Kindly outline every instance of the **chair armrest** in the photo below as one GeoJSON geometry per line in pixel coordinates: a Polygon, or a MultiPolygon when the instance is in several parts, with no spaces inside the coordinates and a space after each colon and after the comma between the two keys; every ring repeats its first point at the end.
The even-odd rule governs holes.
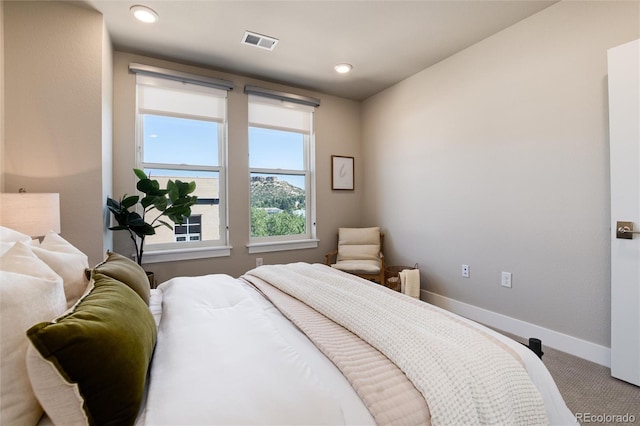
{"type": "Polygon", "coordinates": [[[336,256],[338,252],[338,250],[337,249],[330,252],[325,255],[325,261],[327,266],[330,266],[331,262],[330,264],[331,257],[336,256]]]}

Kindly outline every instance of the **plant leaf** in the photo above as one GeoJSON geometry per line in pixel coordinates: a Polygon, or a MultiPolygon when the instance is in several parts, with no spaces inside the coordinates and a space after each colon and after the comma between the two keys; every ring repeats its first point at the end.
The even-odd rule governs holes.
{"type": "Polygon", "coordinates": [[[145,178],[146,179],[142,179],[137,183],[136,188],[140,191],[146,194],[153,194],[158,188],[159,190],[159,186],[156,181],[156,186],[153,185],[153,181],[149,179],[145,178]]]}
{"type": "MultiPolygon", "coordinates": [[[[163,225],[172,230],[173,230],[173,226],[168,223],[168,222],[161,220],[157,221],[162,225],[163,225]]],[[[158,226],[160,226],[159,224],[158,226]]]]}
{"type": "Polygon", "coordinates": [[[164,212],[167,208],[168,203],[166,197],[162,196],[156,196],[153,201],[153,204],[156,209],[162,212],[164,212]]]}
{"type": "Polygon", "coordinates": [[[107,198],[107,207],[114,215],[118,213],[122,210],[121,204],[117,201],[111,198],[107,198]]]}
{"type": "Polygon", "coordinates": [[[121,201],[122,208],[127,209],[133,206],[138,202],[139,198],[139,196],[135,195],[134,196],[130,196],[125,198],[121,201]]]}
{"type": "Polygon", "coordinates": [[[187,194],[190,194],[194,192],[196,188],[196,182],[194,181],[192,181],[188,183],[188,190],[187,194]]]}
{"type": "Polygon", "coordinates": [[[180,196],[179,189],[175,182],[173,180],[169,180],[167,184],[168,196],[172,203],[176,201],[180,196]]]}
{"type": "Polygon", "coordinates": [[[140,203],[145,209],[153,204],[154,201],[156,197],[154,196],[145,196],[140,202],[140,203]]]}
{"type": "Polygon", "coordinates": [[[136,175],[140,180],[144,179],[148,179],[148,177],[144,171],[140,169],[136,169],[134,168],[133,170],[136,175]]]}

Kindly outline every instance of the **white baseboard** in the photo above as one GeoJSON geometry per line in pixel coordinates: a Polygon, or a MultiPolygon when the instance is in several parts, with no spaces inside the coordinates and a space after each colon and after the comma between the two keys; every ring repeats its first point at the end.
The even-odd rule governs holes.
{"type": "Polygon", "coordinates": [[[462,302],[421,289],[421,298],[427,302],[472,320],[524,338],[534,337],[542,340],[543,345],[568,353],[610,368],[611,352],[610,348],[606,347],[530,323],[500,314],[462,302]]]}

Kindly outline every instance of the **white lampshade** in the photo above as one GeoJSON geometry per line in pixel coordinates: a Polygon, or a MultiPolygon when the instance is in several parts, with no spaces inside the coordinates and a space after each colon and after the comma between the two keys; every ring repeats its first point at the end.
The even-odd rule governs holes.
{"type": "Polygon", "coordinates": [[[59,194],[55,193],[2,193],[0,196],[0,225],[17,231],[35,238],[43,236],[50,230],[60,234],[60,211],[59,194]]]}

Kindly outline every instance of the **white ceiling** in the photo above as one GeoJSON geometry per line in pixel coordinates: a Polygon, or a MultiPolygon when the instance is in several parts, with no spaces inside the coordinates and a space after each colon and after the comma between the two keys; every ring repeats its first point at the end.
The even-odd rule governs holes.
{"type": "Polygon", "coordinates": [[[199,65],[357,100],[362,100],[551,5],[557,1],[531,0],[505,0],[491,1],[479,0],[411,1],[389,0],[326,1],[308,0],[287,1],[197,0],[83,0],[84,4],[102,13],[116,49],[199,65]],[[241,44],[242,35],[248,30],[280,39],[273,52],[241,44]],[[130,15],[129,8],[135,4],[143,4],[155,10],[161,19],[155,24],[141,24],[130,15]],[[349,62],[354,67],[351,73],[339,76],[332,67],[339,62],[349,62]]]}

